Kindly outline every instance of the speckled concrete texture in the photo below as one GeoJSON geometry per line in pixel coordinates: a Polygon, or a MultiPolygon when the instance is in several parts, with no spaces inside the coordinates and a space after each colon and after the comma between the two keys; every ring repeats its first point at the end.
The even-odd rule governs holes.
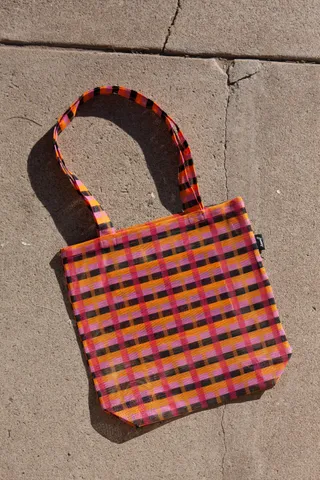
{"type": "Polygon", "coordinates": [[[42,0],[35,0],[27,2],[23,0],[0,1],[1,8],[0,25],[0,42],[15,42],[38,43],[66,45],[86,45],[94,48],[98,46],[113,49],[125,49],[162,50],[168,34],[168,29],[172,22],[176,9],[176,0],[167,0],[161,3],[161,9],[158,2],[153,0],[144,1],[140,0],[94,0],[89,2],[66,0],[59,3],[42,0]]]}
{"type": "Polygon", "coordinates": [[[192,0],[178,0],[177,5],[176,16],[170,28],[170,34],[166,47],[166,51],[171,51],[190,54],[227,55],[251,57],[267,57],[313,59],[320,60],[320,28],[318,20],[320,13],[320,3],[316,0],[309,0],[305,2],[300,0],[272,1],[250,0],[219,0],[215,1],[207,0],[196,1],[192,0]]]}
{"type": "Polygon", "coordinates": [[[65,45],[81,45],[93,48],[102,48],[122,50],[141,50],[162,51],[197,55],[202,54],[216,56],[220,55],[311,59],[320,60],[320,29],[318,20],[320,13],[320,3],[316,0],[288,0],[284,1],[238,0],[197,1],[191,0],[167,0],[161,3],[151,0],[143,1],[109,0],[105,1],[97,0],[90,2],[68,0],[58,4],[41,0],[26,2],[22,0],[2,1],[2,13],[0,19],[0,42],[14,42],[65,45]]]}
{"type": "Polygon", "coordinates": [[[262,232],[266,243],[265,262],[273,287],[283,323],[294,352],[287,369],[276,388],[258,402],[253,402],[238,406],[227,406],[224,418],[227,452],[224,465],[225,479],[232,480],[270,479],[275,480],[286,478],[315,480],[319,477],[320,465],[319,449],[320,391],[319,364],[320,347],[319,320],[319,290],[320,286],[319,263],[319,191],[320,165],[319,160],[320,140],[320,66],[274,63],[235,61],[229,71],[230,85],[227,117],[226,152],[226,168],[228,183],[228,196],[243,195],[256,232],[262,232]]]}

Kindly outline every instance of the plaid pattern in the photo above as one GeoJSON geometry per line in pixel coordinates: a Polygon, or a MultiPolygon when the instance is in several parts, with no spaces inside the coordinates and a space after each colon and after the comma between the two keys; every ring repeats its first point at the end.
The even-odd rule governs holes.
{"type": "MultiPolygon", "coordinates": [[[[180,193],[193,191],[197,198],[197,204],[185,209],[184,213],[171,216],[115,232],[110,226],[106,235],[101,228],[98,238],[62,249],[61,253],[71,302],[96,389],[103,409],[118,416],[128,423],[141,426],[220,404],[238,397],[271,388],[280,377],[292,352],[280,322],[271,287],[266,274],[243,201],[240,197],[216,206],[203,208],[194,180],[187,189],[180,183],[180,193]]],[[[194,169],[190,164],[187,172],[195,178],[194,169]]],[[[58,159],[66,174],[66,170],[59,152],[58,159]]],[[[62,129],[60,119],[54,135],[62,129]]],[[[185,164],[180,164],[179,174],[186,169],[185,164]]],[[[180,149],[180,159],[185,157],[180,149]]],[[[179,175],[179,181],[186,180],[179,175]]]]}

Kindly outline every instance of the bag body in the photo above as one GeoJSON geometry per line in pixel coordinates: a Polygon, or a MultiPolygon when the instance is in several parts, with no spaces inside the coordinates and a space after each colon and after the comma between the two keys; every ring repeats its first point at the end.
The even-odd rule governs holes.
{"type": "Polygon", "coordinates": [[[158,105],[137,92],[121,87],[99,87],[82,95],[58,121],[54,129],[54,148],[60,165],[91,210],[97,225],[98,238],[63,248],[61,252],[69,295],[75,318],[102,408],[134,426],[142,426],[213,406],[271,388],[280,377],[291,355],[291,349],[282,327],[272,291],[243,201],[240,197],[208,208],[203,206],[199,192],[190,149],[179,127],[158,105]],[[179,153],[178,180],[183,212],[116,232],[108,216],[79,179],[67,169],[57,142],[58,136],[76,114],[80,105],[98,94],[118,94],[150,109],[165,121],[179,153]]]}

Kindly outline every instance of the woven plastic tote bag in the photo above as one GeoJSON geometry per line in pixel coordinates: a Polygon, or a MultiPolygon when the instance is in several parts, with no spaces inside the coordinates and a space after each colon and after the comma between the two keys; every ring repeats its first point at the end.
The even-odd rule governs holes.
{"type": "Polygon", "coordinates": [[[58,120],[53,133],[56,157],[63,171],[91,209],[98,231],[97,238],[75,245],[63,248],[61,252],[70,300],[97,393],[104,410],[133,425],[142,426],[224,403],[240,397],[271,388],[282,374],[291,354],[291,350],[280,322],[273,294],[242,198],[238,197],[218,205],[204,207],[199,192],[190,149],[181,131],[176,124],[156,103],[133,90],[116,86],[106,86],[88,91],[78,98],[58,120]],[[96,96],[113,94],[122,96],[150,110],[163,119],[177,148],[178,184],[183,208],[183,212],[143,224],[116,231],[106,213],[80,180],[66,166],[57,143],[59,135],[76,115],[81,104],[96,96]]]}

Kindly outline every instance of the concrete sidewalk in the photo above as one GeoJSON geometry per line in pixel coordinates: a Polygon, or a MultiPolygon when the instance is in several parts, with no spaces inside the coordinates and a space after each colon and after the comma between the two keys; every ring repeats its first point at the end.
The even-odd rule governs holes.
{"type": "MultiPolygon", "coordinates": [[[[320,468],[319,444],[320,396],[319,365],[320,345],[319,322],[319,239],[320,65],[308,63],[320,59],[320,28],[315,22],[318,3],[290,1],[268,7],[260,2],[204,2],[157,2],[93,2],[89,11],[85,3],[65,2],[57,8],[46,2],[12,2],[2,6],[5,13],[0,20],[0,101],[1,189],[3,200],[1,220],[1,319],[2,359],[0,478],[6,480],[92,479],[97,480],[283,480],[318,480],[320,468]],[[209,206],[240,194],[245,200],[255,231],[263,233],[267,246],[264,261],[272,282],[283,324],[295,352],[280,382],[258,401],[230,405],[189,416],[142,433],[106,416],[100,410],[87,375],[65,300],[58,249],[94,236],[91,216],[58,168],[52,150],[51,129],[57,117],[86,89],[105,84],[121,84],[139,90],[159,103],[178,122],[192,147],[203,201],[209,206]]],[[[100,99],[72,124],[63,135],[61,144],[66,162],[96,196],[118,228],[150,220],[179,210],[178,193],[175,189],[176,156],[164,125],[139,108],[116,98],[100,99]]]]}
{"type": "Polygon", "coordinates": [[[193,55],[258,57],[292,59],[312,59],[316,61],[320,59],[320,27],[319,23],[320,5],[317,0],[291,0],[283,1],[239,0],[235,2],[231,0],[202,1],[186,0],[168,0],[160,3],[154,0],[140,1],[110,0],[103,2],[96,0],[92,2],[66,0],[58,6],[54,3],[37,0],[30,2],[16,0],[12,2],[2,2],[3,14],[0,19],[0,43],[34,43],[51,45],[78,46],[119,50],[138,50],[193,55]]]}

